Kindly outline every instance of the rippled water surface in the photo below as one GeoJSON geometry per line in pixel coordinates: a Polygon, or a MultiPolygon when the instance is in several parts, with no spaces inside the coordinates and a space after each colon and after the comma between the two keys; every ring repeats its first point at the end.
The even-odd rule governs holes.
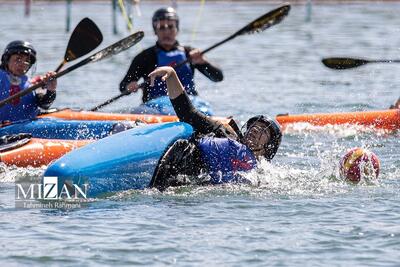
{"type": "MultiPolygon", "coordinates": [[[[299,125],[286,131],[278,154],[272,163],[262,162],[260,169],[249,175],[259,182],[259,186],[190,187],[171,189],[164,193],[150,190],[121,192],[106,199],[100,199],[82,209],[65,211],[56,210],[18,209],[14,207],[14,179],[23,176],[39,177],[44,169],[18,169],[0,166],[0,262],[1,266],[42,265],[84,266],[90,265],[269,266],[398,266],[400,259],[399,170],[398,133],[386,133],[365,129],[342,127],[319,128],[299,125]],[[342,182],[338,174],[338,161],[347,149],[356,146],[366,147],[375,152],[382,162],[380,179],[372,184],[364,182],[356,186],[342,182]]],[[[311,22],[306,22],[306,6],[293,5],[290,15],[281,23],[259,34],[238,37],[208,54],[207,58],[223,67],[225,80],[215,85],[197,73],[196,82],[201,96],[210,102],[218,115],[233,115],[243,121],[251,115],[263,113],[273,115],[281,113],[328,112],[385,109],[398,98],[400,81],[396,78],[400,70],[397,64],[374,64],[346,71],[334,71],[326,68],[319,62],[323,57],[336,56],[365,57],[375,59],[398,59],[400,44],[398,18],[400,3],[367,2],[360,4],[342,4],[312,5],[311,22]]],[[[160,4],[143,2],[140,6],[142,17],[134,13],[134,29],[143,29],[147,35],[139,45],[110,59],[83,67],[59,79],[58,97],[54,106],[90,108],[119,93],[118,86],[128,67],[132,57],[142,49],[153,44],[155,40],[150,23],[152,13],[160,4]]],[[[0,50],[11,40],[24,39],[31,41],[38,50],[37,74],[52,69],[62,61],[69,34],[65,33],[65,3],[50,4],[38,2],[33,5],[31,17],[24,18],[22,4],[0,4],[0,50]]],[[[237,2],[209,3],[202,8],[199,3],[179,3],[178,8],[181,19],[180,42],[202,48],[207,47],[236,31],[250,21],[277,6],[272,4],[237,2]]],[[[129,34],[122,16],[118,16],[119,35],[112,35],[111,7],[108,3],[79,3],[72,6],[72,25],[87,15],[98,24],[104,35],[103,48],[129,34]]],[[[139,104],[140,95],[128,97],[104,109],[111,112],[139,104]]]]}

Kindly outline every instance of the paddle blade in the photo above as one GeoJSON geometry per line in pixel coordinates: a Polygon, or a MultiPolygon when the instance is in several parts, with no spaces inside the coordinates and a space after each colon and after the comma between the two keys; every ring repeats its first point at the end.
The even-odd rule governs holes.
{"type": "Polygon", "coordinates": [[[83,18],[75,28],[69,40],[64,58],[65,62],[69,62],[89,53],[100,45],[103,39],[102,33],[95,23],[89,18],[83,18]]]}
{"type": "Polygon", "coordinates": [[[129,48],[139,42],[144,36],[144,32],[143,31],[139,31],[135,33],[102,50],[90,57],[92,63],[93,62],[99,61],[101,60],[110,57],[119,53],[129,48]]]}
{"type": "Polygon", "coordinates": [[[281,22],[289,13],[290,9],[290,5],[284,5],[271,11],[258,18],[247,25],[240,30],[236,33],[236,36],[246,34],[251,34],[257,32],[263,31],[268,28],[281,22]]]}
{"type": "Polygon", "coordinates": [[[339,69],[337,70],[344,69],[348,69],[357,67],[370,63],[370,61],[362,59],[349,58],[331,57],[333,58],[326,58],[322,60],[322,63],[327,67],[333,69],[339,69]]]}

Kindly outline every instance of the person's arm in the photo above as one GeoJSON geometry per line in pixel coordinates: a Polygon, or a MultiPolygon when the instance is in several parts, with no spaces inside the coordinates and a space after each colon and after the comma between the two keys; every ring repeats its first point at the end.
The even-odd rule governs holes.
{"type": "Polygon", "coordinates": [[[154,51],[154,47],[145,50],[136,56],[133,60],[128,70],[126,75],[120,83],[120,91],[123,92],[129,91],[130,92],[135,92],[139,90],[137,81],[141,78],[147,78],[147,75],[155,68],[157,63],[156,60],[156,56],[154,51]]]}
{"type": "Polygon", "coordinates": [[[56,98],[56,94],[57,80],[52,78],[55,74],[55,72],[49,72],[45,74],[46,75],[34,77],[31,81],[31,85],[37,84],[38,83],[44,81],[46,84],[43,89],[39,89],[37,90],[35,95],[37,103],[38,106],[44,109],[48,109],[54,101],[56,98]],[[46,91],[44,92],[46,93],[41,93],[42,90],[46,91]]]}
{"type": "Polygon", "coordinates": [[[132,62],[125,76],[121,82],[119,88],[122,93],[123,93],[127,91],[133,92],[138,90],[135,86],[140,78],[142,73],[143,73],[143,67],[141,58],[135,57],[132,62]]]}
{"type": "Polygon", "coordinates": [[[150,86],[154,86],[154,82],[157,77],[161,77],[162,81],[166,82],[167,86],[168,94],[170,99],[174,99],[178,97],[180,95],[185,92],[184,88],[179,79],[175,71],[172,67],[168,67],[167,66],[163,67],[158,67],[147,76],[150,78],[150,86]]]}
{"type": "MultiPolygon", "coordinates": [[[[177,97],[170,100],[178,117],[180,121],[188,123],[193,126],[193,127],[197,132],[202,134],[215,133],[219,136],[221,136],[219,132],[224,126],[219,122],[214,120],[207,116],[203,113],[196,109],[191,102],[186,92],[184,92],[177,97]]],[[[222,136],[225,136],[223,133],[222,136]]]]}
{"type": "Polygon", "coordinates": [[[186,93],[174,69],[170,67],[160,67],[149,74],[151,81],[152,86],[156,77],[161,77],[161,80],[166,82],[167,86],[168,94],[175,111],[179,119],[184,122],[188,123],[198,132],[203,134],[214,133],[218,136],[231,136],[234,131],[229,130],[220,122],[212,119],[199,111],[194,107],[186,93]]]}
{"type": "Polygon", "coordinates": [[[53,91],[47,90],[46,94],[42,95],[36,95],[37,102],[38,106],[44,109],[48,109],[52,104],[56,98],[56,91],[53,91]]]}
{"type": "Polygon", "coordinates": [[[191,49],[189,52],[189,56],[194,67],[194,68],[198,69],[201,73],[214,82],[219,82],[223,80],[223,74],[221,69],[213,65],[202,55],[200,50],[198,49],[191,49]]]}

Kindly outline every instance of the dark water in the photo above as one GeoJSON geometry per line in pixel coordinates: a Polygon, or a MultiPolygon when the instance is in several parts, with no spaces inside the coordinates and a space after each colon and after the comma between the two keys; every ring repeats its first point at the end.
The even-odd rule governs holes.
{"type": "MultiPolygon", "coordinates": [[[[260,182],[259,186],[236,186],[180,188],[161,193],[154,191],[128,191],[90,204],[85,208],[71,211],[23,210],[14,208],[14,179],[22,176],[40,176],[43,170],[6,168],[0,176],[0,262],[2,266],[41,265],[68,266],[111,265],[248,266],[398,266],[400,260],[399,170],[398,133],[386,133],[356,128],[332,127],[317,128],[302,125],[287,129],[279,153],[271,164],[265,162],[250,176],[260,182]],[[356,146],[366,147],[376,153],[382,163],[380,179],[372,184],[348,185],[338,178],[338,161],[347,149],[356,146]]],[[[312,22],[306,22],[306,7],[302,5],[293,6],[290,14],[284,22],[259,34],[240,37],[209,53],[208,58],[224,68],[225,80],[215,85],[197,73],[196,81],[201,94],[219,115],[233,115],[242,121],[254,114],[266,114],[345,111],[385,109],[398,98],[400,81],[396,78],[400,70],[397,64],[374,64],[347,71],[335,71],[325,68],[319,61],[325,56],[343,56],[397,59],[400,45],[398,19],[399,3],[367,2],[363,4],[333,4],[312,6],[312,22]]],[[[129,65],[131,58],[142,49],[154,43],[150,20],[153,11],[160,6],[156,3],[141,3],[141,18],[135,13],[135,29],[143,29],[146,35],[140,45],[109,60],[88,65],[60,79],[55,106],[89,108],[119,93],[117,88],[129,65]]],[[[31,40],[39,52],[37,74],[55,68],[62,59],[69,34],[65,33],[65,3],[52,4],[34,3],[31,17],[24,19],[22,5],[0,3],[0,50],[13,39],[31,40]]],[[[202,10],[200,3],[178,3],[181,22],[180,42],[202,48],[207,47],[236,31],[250,21],[277,6],[263,3],[206,3],[202,10]]],[[[72,5],[73,25],[86,15],[96,21],[104,35],[103,48],[128,34],[122,16],[118,17],[119,35],[112,35],[111,6],[105,3],[81,3],[72,5]]],[[[104,110],[111,111],[139,104],[140,95],[127,97],[104,110]]]]}

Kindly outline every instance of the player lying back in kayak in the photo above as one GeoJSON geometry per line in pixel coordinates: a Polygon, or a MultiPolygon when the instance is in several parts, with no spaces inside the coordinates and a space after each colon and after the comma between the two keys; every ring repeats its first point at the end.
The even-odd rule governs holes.
{"type": "Polygon", "coordinates": [[[247,182],[241,174],[257,167],[257,159],[263,158],[270,160],[275,156],[281,141],[281,133],[279,124],[272,119],[261,115],[250,118],[244,126],[246,131],[242,134],[235,124],[234,127],[226,126],[219,122],[214,120],[195,109],[188,97],[174,69],[170,67],[160,67],[149,74],[152,84],[158,76],[166,82],[169,96],[179,120],[191,124],[195,131],[194,137],[190,140],[178,140],[170,147],[160,160],[150,185],[162,190],[169,186],[177,186],[193,184],[218,184],[230,182],[247,182]]]}

